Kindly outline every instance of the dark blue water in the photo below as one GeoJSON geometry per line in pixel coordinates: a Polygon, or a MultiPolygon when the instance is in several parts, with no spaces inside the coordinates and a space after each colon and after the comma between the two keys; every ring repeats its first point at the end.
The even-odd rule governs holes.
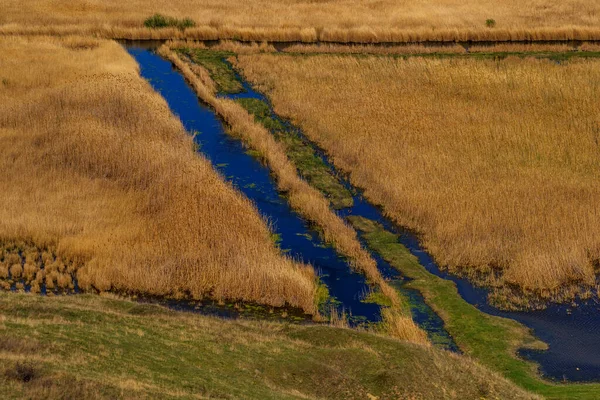
{"type": "Polygon", "coordinates": [[[319,273],[322,281],[326,284],[331,294],[352,317],[353,321],[377,322],[381,320],[380,305],[360,302],[364,295],[369,292],[369,287],[362,275],[352,271],[344,258],[339,256],[334,249],[326,245],[319,237],[279,194],[268,169],[253,157],[247,153],[240,141],[232,138],[225,133],[223,125],[213,110],[199,101],[196,95],[178,72],[173,69],[170,62],[166,61],[151,51],[143,48],[129,47],[128,51],[137,61],[140,66],[142,76],[149,81],[153,88],[163,96],[174,114],[180,118],[185,128],[190,132],[199,132],[195,138],[200,147],[200,151],[210,160],[217,170],[239,190],[252,200],[262,215],[268,218],[273,225],[273,231],[280,236],[280,247],[295,259],[312,264],[319,273]]]}

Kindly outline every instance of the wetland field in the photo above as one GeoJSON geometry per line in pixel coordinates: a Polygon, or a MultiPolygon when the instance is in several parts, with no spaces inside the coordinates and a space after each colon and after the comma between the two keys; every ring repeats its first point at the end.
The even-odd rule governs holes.
{"type": "Polygon", "coordinates": [[[501,306],[526,307],[537,297],[565,301],[592,296],[597,286],[596,271],[600,253],[600,223],[596,199],[600,196],[598,142],[600,123],[597,113],[597,98],[600,88],[600,65],[597,59],[572,59],[563,63],[548,59],[513,57],[502,59],[412,57],[405,59],[373,57],[323,56],[300,57],[273,55],[241,55],[238,64],[248,77],[272,97],[276,112],[295,121],[305,133],[330,155],[337,167],[348,174],[354,184],[365,189],[365,196],[378,205],[397,223],[422,234],[423,244],[442,266],[477,279],[498,289],[493,298],[501,306]]]}
{"type": "Polygon", "coordinates": [[[0,0],[0,387],[1,399],[169,399],[173,398],[276,399],[592,399],[600,398],[600,207],[600,122],[598,102],[600,95],[600,2],[579,0],[524,2],[390,1],[140,1],[86,0],[26,1],[0,0]]]}

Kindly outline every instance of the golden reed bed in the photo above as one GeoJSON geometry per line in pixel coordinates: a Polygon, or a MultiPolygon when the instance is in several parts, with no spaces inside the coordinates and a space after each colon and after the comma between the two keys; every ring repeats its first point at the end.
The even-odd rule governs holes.
{"type": "Polygon", "coordinates": [[[75,268],[82,289],[109,290],[157,295],[184,296],[253,301],[278,306],[288,304],[315,313],[316,286],[313,269],[282,257],[273,242],[267,225],[250,202],[222,179],[205,159],[194,152],[192,141],[165,102],[139,75],[136,62],[117,43],[90,39],[12,38],[0,40],[0,205],[0,240],[3,245],[19,243],[26,249],[26,269],[15,268],[18,256],[0,253],[0,276],[8,270],[40,284],[69,285],[71,279],[61,277],[75,268]],[[45,251],[41,257],[57,261],[46,272],[37,270],[35,248],[45,251]]]}
{"type": "Polygon", "coordinates": [[[569,301],[576,294],[587,296],[597,285],[595,274],[600,254],[600,129],[597,98],[600,87],[600,63],[595,60],[574,59],[561,64],[548,60],[510,58],[502,61],[493,60],[412,58],[405,60],[384,57],[255,55],[240,55],[238,63],[244,74],[270,94],[278,113],[296,121],[307,134],[328,152],[338,167],[350,172],[353,183],[366,189],[366,196],[384,209],[396,222],[421,232],[425,246],[443,266],[468,274],[498,288],[494,300],[507,306],[527,306],[531,297],[569,301]]]}
{"type": "Polygon", "coordinates": [[[36,1],[0,0],[0,33],[71,34],[95,34],[113,38],[157,38],[230,39],[283,41],[392,42],[475,40],[537,40],[600,39],[600,0],[550,0],[527,2],[515,0],[494,1],[426,0],[403,2],[392,0],[337,0],[325,1],[281,0],[277,1],[257,0],[180,0],[176,1],[154,0],[119,1],[115,0],[40,0],[36,1]],[[151,30],[143,28],[143,21],[156,12],[179,18],[191,18],[198,25],[184,32],[177,29],[151,30]],[[493,28],[486,25],[486,20],[494,20],[493,28]]]}
{"type": "Polygon", "coordinates": [[[247,42],[228,40],[221,40],[215,43],[210,43],[186,39],[175,39],[164,42],[171,48],[184,48],[207,49],[232,52],[238,54],[272,53],[309,54],[364,54],[409,56],[432,55],[446,55],[450,56],[463,55],[468,56],[475,53],[497,54],[503,58],[509,55],[540,56],[542,52],[546,55],[557,56],[587,55],[600,51],[600,44],[592,42],[574,43],[502,43],[468,44],[449,43],[443,44],[404,43],[383,45],[379,44],[371,44],[301,43],[292,43],[284,45],[267,42],[247,42]]]}

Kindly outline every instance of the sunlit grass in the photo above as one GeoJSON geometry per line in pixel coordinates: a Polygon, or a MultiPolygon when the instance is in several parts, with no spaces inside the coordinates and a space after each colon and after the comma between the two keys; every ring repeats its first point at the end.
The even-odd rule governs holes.
{"type": "Polygon", "coordinates": [[[587,296],[596,285],[594,265],[600,257],[600,217],[596,205],[600,192],[596,98],[600,80],[598,61],[573,58],[560,62],[554,60],[509,58],[505,60],[433,57],[400,59],[388,57],[240,55],[238,64],[246,75],[268,92],[278,113],[299,123],[306,133],[329,153],[337,167],[349,173],[354,184],[366,189],[365,195],[397,222],[420,232],[425,245],[443,267],[480,279],[496,288],[494,300],[505,307],[542,306],[536,299],[568,301],[576,295],[587,296]]]}
{"type": "Polygon", "coordinates": [[[235,321],[169,311],[160,307],[95,296],[43,297],[0,293],[0,398],[187,398],[300,399],[328,398],[332,399],[399,398],[449,399],[494,398],[532,399],[536,398],[469,359],[443,351],[372,334],[327,326],[304,326],[241,320],[235,321]]]}
{"type": "Polygon", "coordinates": [[[90,2],[85,0],[40,0],[36,1],[2,0],[0,6],[3,12],[0,21],[0,32],[60,34],[71,33],[102,35],[113,38],[162,38],[167,39],[184,38],[210,40],[225,39],[292,41],[323,41],[360,43],[475,40],[581,40],[600,39],[600,33],[597,22],[600,17],[600,5],[597,1],[575,0],[548,0],[540,2],[526,2],[514,0],[495,1],[421,0],[406,2],[390,0],[334,1],[203,0],[187,1],[143,0],[90,2]],[[180,28],[180,24],[187,19],[196,23],[195,27],[180,28]],[[149,28],[143,22],[156,13],[162,17],[152,19],[149,28]]]}
{"type": "Polygon", "coordinates": [[[2,287],[22,289],[29,283],[33,292],[73,290],[75,276],[81,289],[100,292],[112,291],[183,298],[252,301],[273,306],[291,305],[316,313],[316,278],[312,268],[284,257],[272,241],[268,225],[248,199],[236,191],[217,174],[207,160],[195,152],[191,137],[171,113],[165,101],[139,76],[137,63],[117,43],[92,39],[35,37],[31,38],[6,38],[0,41],[0,79],[9,83],[0,87],[0,204],[0,243],[25,242],[28,246],[0,253],[0,278],[4,277],[2,287]]]}

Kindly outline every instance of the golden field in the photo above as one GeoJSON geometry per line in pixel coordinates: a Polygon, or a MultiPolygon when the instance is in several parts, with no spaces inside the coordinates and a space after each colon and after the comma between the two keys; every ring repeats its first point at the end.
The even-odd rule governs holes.
{"type": "Polygon", "coordinates": [[[0,239],[5,250],[0,250],[0,278],[6,278],[8,269],[16,277],[51,286],[71,287],[70,273],[75,273],[82,288],[88,290],[138,293],[150,295],[254,301],[275,306],[289,304],[315,314],[316,280],[313,269],[283,257],[273,242],[267,225],[250,202],[222,179],[212,168],[209,162],[193,150],[193,143],[164,101],[139,75],[136,62],[117,43],[92,39],[32,37],[28,39],[12,37],[0,39],[0,165],[3,176],[0,183],[0,239]],[[15,243],[23,250],[24,268],[15,249],[7,251],[15,243]],[[43,260],[47,271],[38,269],[43,260]]]}
{"type": "Polygon", "coordinates": [[[434,40],[452,41],[457,40],[529,40],[600,39],[600,30],[597,23],[600,17],[600,0],[538,0],[527,2],[512,0],[492,1],[426,0],[406,1],[384,0],[330,0],[312,1],[290,0],[269,1],[263,0],[237,1],[229,0],[182,0],[176,1],[154,0],[134,0],[125,2],[114,0],[0,0],[0,32],[11,33],[63,34],[67,33],[96,34],[114,38],[183,38],[303,41],[374,42],[404,42],[434,40]],[[190,18],[198,25],[184,32],[174,28],[153,31],[143,28],[143,20],[156,13],[179,18],[190,18]],[[494,28],[485,26],[488,19],[496,20],[494,28]]]}
{"type": "Polygon", "coordinates": [[[567,301],[577,294],[585,296],[596,287],[596,267],[600,258],[600,118],[597,112],[597,98],[600,87],[599,61],[575,59],[560,64],[549,60],[510,58],[501,61],[465,59],[363,57],[327,55],[304,57],[282,55],[238,55],[237,67],[272,98],[276,111],[300,125],[308,136],[328,152],[337,166],[350,174],[353,184],[366,189],[365,195],[398,223],[419,232],[426,247],[442,265],[496,287],[495,301],[508,307],[526,305],[531,297],[567,301]]]}

